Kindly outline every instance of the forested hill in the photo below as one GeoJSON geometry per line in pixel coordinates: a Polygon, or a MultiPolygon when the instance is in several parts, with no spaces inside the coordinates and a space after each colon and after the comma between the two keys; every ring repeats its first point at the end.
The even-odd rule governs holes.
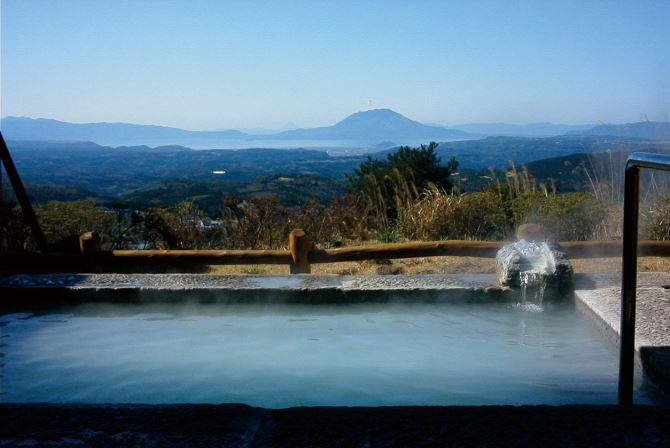
{"type": "MultiPolygon", "coordinates": [[[[366,156],[334,157],[323,151],[299,149],[193,150],[178,146],[151,148],[145,146],[112,148],[84,142],[66,143],[9,141],[8,145],[24,182],[36,184],[51,184],[79,188],[103,196],[120,197],[159,183],[176,181],[230,183],[245,183],[263,176],[315,176],[341,182],[368,157],[366,156]]],[[[653,142],[637,139],[585,136],[562,136],[546,138],[493,137],[481,140],[443,143],[436,149],[444,164],[453,156],[459,161],[461,169],[505,168],[512,161],[518,165],[537,160],[580,153],[635,151],[635,150],[660,151],[670,150],[670,143],[653,142]]],[[[389,151],[372,154],[373,158],[385,158],[389,151]]],[[[543,171],[554,169],[550,166],[543,171]]],[[[555,170],[563,169],[556,165],[555,170]]]]}
{"type": "Polygon", "coordinates": [[[247,182],[260,176],[274,174],[313,175],[336,179],[342,178],[361,163],[363,157],[333,157],[322,151],[298,149],[290,150],[270,149],[222,150],[181,150],[177,147],[150,149],[146,147],[124,147],[114,148],[101,146],[91,143],[57,143],[9,141],[8,145],[18,169],[25,182],[31,183],[65,185],[82,188],[102,196],[121,196],[159,182],[169,181],[222,182],[234,183],[247,182]],[[226,173],[214,175],[214,171],[226,173]]]}
{"type": "Polygon", "coordinates": [[[603,124],[590,129],[571,132],[575,134],[586,135],[613,136],[659,140],[670,140],[670,122],[665,122],[643,121],[645,122],[630,123],[619,125],[603,124]]]}
{"type": "Polygon", "coordinates": [[[564,156],[579,153],[590,153],[610,151],[614,152],[662,149],[670,149],[670,141],[663,142],[624,137],[590,136],[565,135],[561,136],[538,138],[512,137],[490,137],[480,140],[460,141],[441,143],[438,148],[437,153],[444,161],[454,156],[459,162],[461,167],[472,169],[478,169],[491,167],[496,168],[508,165],[511,161],[518,165],[541,159],[564,156]]]}

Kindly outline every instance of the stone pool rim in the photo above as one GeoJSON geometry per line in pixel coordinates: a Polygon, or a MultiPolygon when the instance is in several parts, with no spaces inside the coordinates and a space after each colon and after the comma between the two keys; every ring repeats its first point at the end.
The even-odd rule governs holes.
{"type": "Polygon", "coordinates": [[[6,312],[17,307],[103,302],[116,303],[140,303],[163,302],[175,303],[192,300],[207,303],[250,303],[271,302],[320,304],[318,303],[381,302],[408,299],[449,303],[502,302],[512,301],[516,293],[513,289],[498,286],[494,274],[454,275],[429,274],[425,275],[369,276],[349,276],[308,274],[283,276],[222,275],[203,274],[41,274],[37,275],[15,275],[0,277],[0,290],[4,297],[0,304],[0,311],[6,312]],[[179,293],[166,296],[166,291],[179,293]]]}

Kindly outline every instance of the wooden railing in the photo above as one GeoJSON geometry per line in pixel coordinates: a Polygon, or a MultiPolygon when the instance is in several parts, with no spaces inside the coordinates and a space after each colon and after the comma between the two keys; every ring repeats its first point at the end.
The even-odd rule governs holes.
{"type": "MultiPolygon", "coordinates": [[[[311,249],[308,236],[301,230],[295,230],[289,234],[289,250],[124,250],[102,251],[100,247],[100,236],[94,232],[85,233],[80,238],[80,253],[24,253],[18,254],[6,253],[0,254],[0,273],[71,272],[152,272],[168,269],[183,270],[204,269],[209,265],[256,265],[261,264],[288,265],[292,274],[310,273],[312,264],[370,260],[444,256],[458,256],[492,258],[506,242],[488,241],[465,241],[459,240],[362,245],[331,249],[311,249]]],[[[620,257],[622,250],[621,241],[559,242],[561,247],[571,259],[610,257],[620,257]]],[[[639,256],[670,256],[670,242],[660,241],[639,241],[639,256]]]]}

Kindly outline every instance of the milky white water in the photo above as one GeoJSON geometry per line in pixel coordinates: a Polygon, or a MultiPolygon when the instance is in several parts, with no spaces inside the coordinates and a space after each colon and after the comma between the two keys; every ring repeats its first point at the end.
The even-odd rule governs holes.
{"type": "MultiPolygon", "coordinates": [[[[241,403],[272,408],[304,405],[437,405],[615,403],[618,360],[615,347],[592,322],[569,305],[544,305],[544,312],[531,312],[513,304],[388,304],[287,305],[86,305],[43,314],[19,313],[1,316],[2,376],[0,386],[1,402],[152,403],[241,403]]],[[[648,402],[650,390],[642,386],[638,376],[636,402],[648,402]]]]}

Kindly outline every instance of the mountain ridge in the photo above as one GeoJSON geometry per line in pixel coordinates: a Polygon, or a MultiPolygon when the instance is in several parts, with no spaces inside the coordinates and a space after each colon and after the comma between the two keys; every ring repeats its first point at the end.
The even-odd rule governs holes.
{"type": "Polygon", "coordinates": [[[373,153],[380,143],[392,141],[400,145],[425,143],[429,141],[474,140],[492,136],[529,137],[543,137],[564,135],[573,136],[595,136],[663,140],[670,140],[670,122],[642,122],[617,125],[602,125],[588,128],[584,125],[560,125],[549,123],[533,123],[525,125],[512,125],[500,123],[461,125],[461,129],[427,125],[411,119],[390,109],[374,109],[353,113],[331,126],[288,130],[273,133],[251,134],[236,130],[192,131],[167,126],[134,124],[118,122],[72,123],[51,119],[7,116],[0,120],[0,127],[6,140],[78,142],[91,141],[103,146],[150,146],[173,151],[180,147],[188,147],[202,149],[231,148],[232,142],[242,145],[237,148],[252,147],[270,141],[296,141],[296,147],[300,147],[303,140],[312,142],[312,147],[319,147],[318,141],[343,141],[342,146],[362,147],[373,153]],[[463,127],[480,133],[466,132],[463,127]],[[556,135],[560,130],[566,132],[556,135]]]}
{"type": "Polygon", "coordinates": [[[514,124],[499,122],[494,122],[490,123],[470,123],[448,126],[453,129],[490,136],[513,136],[536,137],[547,137],[561,135],[571,132],[577,132],[587,129],[592,128],[594,124],[574,125],[546,122],[539,122],[523,124],[514,124]]]}
{"type": "Polygon", "coordinates": [[[337,123],[331,126],[303,129],[289,130],[270,136],[274,138],[305,139],[343,139],[400,140],[404,138],[422,138],[428,139],[453,138],[475,138],[479,136],[466,132],[440,127],[426,125],[411,119],[390,109],[372,109],[351,114],[337,123]]]}
{"type": "Polygon", "coordinates": [[[569,134],[606,136],[610,136],[647,139],[660,140],[670,140],[670,122],[647,121],[642,122],[628,123],[618,125],[608,124],[604,124],[585,130],[578,132],[572,132],[569,134]]]}
{"type": "MultiPolygon", "coordinates": [[[[140,142],[154,139],[174,139],[187,138],[195,136],[211,139],[224,138],[244,138],[249,135],[236,130],[214,131],[191,131],[172,127],[157,125],[148,125],[117,122],[73,123],[47,118],[37,118],[8,116],[0,119],[0,127],[6,139],[19,140],[59,140],[90,141],[103,145],[109,140],[126,139],[130,142],[140,142]]],[[[173,142],[166,140],[164,146],[173,144],[173,142]]]]}
{"type": "Polygon", "coordinates": [[[332,126],[287,130],[275,133],[249,134],[238,130],[192,131],[172,127],[156,125],[145,125],[117,122],[81,123],[73,123],[46,118],[36,118],[8,116],[0,119],[0,127],[6,139],[17,140],[37,140],[41,141],[56,140],[91,141],[101,145],[118,146],[138,146],[144,144],[153,144],[153,146],[198,146],[209,144],[211,149],[217,145],[225,146],[226,140],[234,139],[243,140],[348,140],[367,141],[373,144],[383,141],[396,141],[407,144],[412,140],[427,140],[469,138],[478,138],[478,136],[461,131],[426,125],[406,117],[389,109],[375,109],[351,114],[332,126]]]}

